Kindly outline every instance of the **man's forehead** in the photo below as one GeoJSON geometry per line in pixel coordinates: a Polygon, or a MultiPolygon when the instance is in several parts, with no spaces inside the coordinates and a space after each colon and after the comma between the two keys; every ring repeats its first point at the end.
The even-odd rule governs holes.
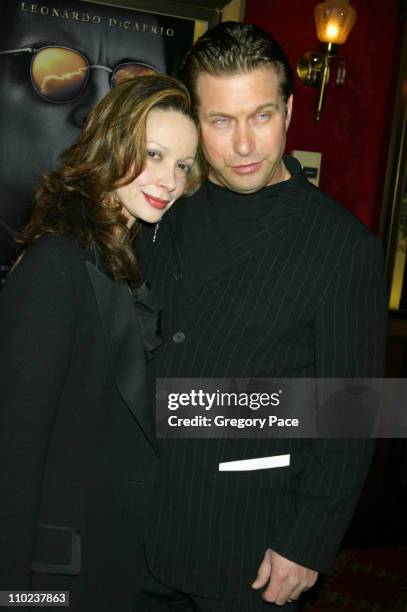
{"type": "Polygon", "coordinates": [[[198,107],[205,107],[206,110],[217,109],[221,107],[229,108],[237,105],[248,108],[280,102],[279,81],[275,69],[262,67],[246,72],[242,72],[220,75],[214,75],[204,72],[199,75],[196,82],[196,90],[198,107]]]}
{"type": "Polygon", "coordinates": [[[196,86],[203,89],[209,84],[215,87],[230,88],[237,86],[242,82],[259,84],[261,83],[274,84],[278,85],[279,77],[276,71],[273,67],[261,66],[245,71],[237,71],[214,74],[203,71],[197,74],[196,86]]]}

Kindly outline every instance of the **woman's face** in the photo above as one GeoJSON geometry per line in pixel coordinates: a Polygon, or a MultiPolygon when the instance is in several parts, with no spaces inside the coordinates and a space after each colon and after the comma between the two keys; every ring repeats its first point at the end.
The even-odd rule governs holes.
{"type": "Polygon", "coordinates": [[[131,61],[154,65],[161,72],[166,73],[164,37],[156,35],[152,31],[136,32],[119,27],[119,23],[125,23],[135,19],[155,27],[159,24],[156,16],[101,4],[88,3],[77,0],[59,0],[36,3],[1,0],[0,50],[6,50],[57,45],[74,49],[85,55],[94,68],[90,71],[87,85],[80,97],[69,103],[60,104],[50,103],[39,96],[32,86],[30,74],[31,54],[0,55],[1,80],[0,85],[0,218],[15,229],[20,229],[32,205],[34,189],[40,184],[42,174],[56,169],[60,153],[75,141],[88,115],[97,103],[109,90],[110,71],[94,67],[103,66],[112,69],[119,64],[131,61]],[[91,23],[94,15],[100,16],[100,23],[91,23]],[[81,21],[81,15],[90,15],[89,21],[81,21]],[[55,9],[60,17],[51,17],[55,9]],[[110,26],[112,18],[118,26],[110,26]],[[79,15],[79,20],[74,19],[71,15],[79,15]],[[3,19],[3,9],[8,17],[3,19]],[[62,18],[65,13],[72,18],[62,18]],[[49,15],[43,15],[43,8],[49,15]]]}
{"type": "Polygon", "coordinates": [[[117,188],[114,193],[123,206],[123,212],[128,220],[128,224],[130,228],[136,218],[150,223],[157,223],[163,215],[184,192],[188,173],[194,162],[198,144],[198,136],[196,126],[192,120],[180,112],[173,110],[154,109],[148,114],[146,129],[146,162],[143,171],[131,183],[117,188]]]}

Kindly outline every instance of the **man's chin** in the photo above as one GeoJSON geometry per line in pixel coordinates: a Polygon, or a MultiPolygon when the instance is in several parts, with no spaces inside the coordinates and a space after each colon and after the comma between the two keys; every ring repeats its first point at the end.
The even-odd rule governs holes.
{"type": "Polygon", "coordinates": [[[246,175],[238,177],[232,176],[222,177],[222,181],[213,181],[218,184],[229,189],[230,190],[240,194],[247,194],[247,195],[255,193],[261,189],[265,186],[267,181],[265,179],[258,177],[250,177],[246,175]]]}

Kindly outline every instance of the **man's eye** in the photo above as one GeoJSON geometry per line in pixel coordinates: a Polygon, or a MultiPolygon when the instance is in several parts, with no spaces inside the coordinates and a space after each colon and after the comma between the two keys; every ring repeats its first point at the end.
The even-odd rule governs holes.
{"type": "Polygon", "coordinates": [[[212,122],[215,127],[224,127],[228,125],[229,121],[227,118],[225,118],[219,117],[221,118],[217,118],[213,119],[213,122],[212,122]]]}
{"type": "Polygon", "coordinates": [[[156,151],[152,150],[147,150],[147,157],[148,157],[155,160],[159,160],[162,158],[160,153],[156,151]]]}
{"type": "Polygon", "coordinates": [[[262,112],[264,113],[259,113],[257,116],[260,121],[266,121],[271,118],[271,113],[269,112],[262,112]]]}

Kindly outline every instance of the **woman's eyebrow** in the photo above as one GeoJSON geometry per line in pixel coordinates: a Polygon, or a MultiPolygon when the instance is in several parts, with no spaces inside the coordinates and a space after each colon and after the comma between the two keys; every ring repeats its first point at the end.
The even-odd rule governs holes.
{"type": "Polygon", "coordinates": [[[168,147],[167,147],[161,143],[160,143],[156,141],[151,140],[147,140],[147,144],[152,144],[162,147],[164,149],[168,150],[168,147]]]}

